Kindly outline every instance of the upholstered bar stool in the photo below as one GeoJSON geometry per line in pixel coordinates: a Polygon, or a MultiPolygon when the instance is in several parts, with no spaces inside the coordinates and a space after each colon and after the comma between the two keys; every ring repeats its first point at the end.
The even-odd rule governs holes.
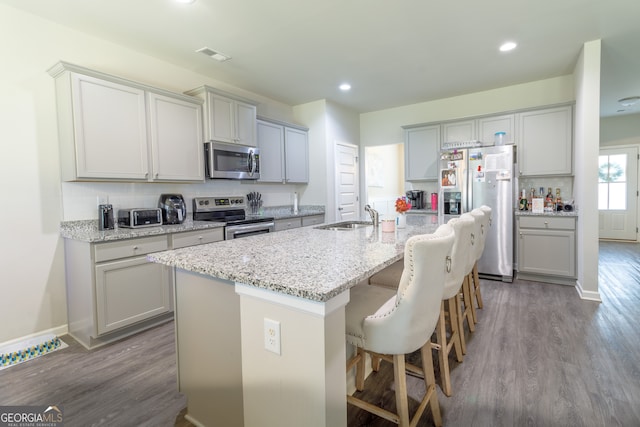
{"type": "MultiPolygon", "coordinates": [[[[445,284],[438,322],[436,326],[436,341],[439,346],[438,350],[441,378],[441,389],[446,396],[452,396],[452,389],[450,377],[449,358],[452,349],[454,349],[457,361],[462,362],[466,347],[460,319],[462,315],[460,294],[463,292],[462,288],[469,265],[469,249],[471,245],[473,231],[475,224],[473,218],[467,216],[461,219],[456,217],[448,222],[454,230],[455,237],[451,256],[452,262],[451,271],[445,276],[445,284]]],[[[390,289],[397,289],[404,266],[403,261],[398,261],[372,276],[369,280],[369,284],[390,289]]]]}
{"type": "Polygon", "coordinates": [[[351,396],[347,396],[348,403],[403,426],[415,426],[429,404],[435,425],[440,427],[442,423],[436,390],[430,339],[438,319],[446,271],[451,268],[451,251],[454,240],[454,230],[447,224],[441,226],[432,234],[410,237],[405,246],[404,268],[397,290],[365,285],[357,285],[351,289],[350,301],[346,307],[346,340],[357,347],[355,356],[347,362],[347,372],[356,366],[356,389],[363,390],[364,384],[365,354],[393,363],[396,400],[396,413],[351,396]],[[425,376],[426,392],[411,420],[409,414],[406,381],[406,370],[425,376]],[[412,353],[421,348],[422,368],[405,363],[405,355],[412,353]]]}
{"type": "Polygon", "coordinates": [[[460,310],[458,319],[463,353],[466,353],[466,343],[464,337],[464,320],[467,320],[467,324],[470,332],[475,332],[475,324],[472,310],[474,309],[471,291],[471,284],[469,279],[469,275],[472,271],[475,263],[475,251],[474,247],[476,243],[476,232],[475,228],[477,224],[476,219],[469,213],[464,213],[458,219],[473,222],[469,244],[466,245],[466,255],[462,259],[466,261],[464,269],[465,273],[463,278],[461,290],[462,300],[462,304],[457,304],[460,310]]]}
{"type": "Polygon", "coordinates": [[[482,222],[481,244],[476,259],[473,272],[473,295],[476,301],[477,306],[481,309],[483,308],[483,304],[480,287],[480,283],[478,271],[478,262],[483,255],[487,239],[491,225],[492,212],[492,208],[486,205],[482,205],[479,209],[484,215],[482,222]]]}
{"type": "Polygon", "coordinates": [[[436,341],[440,348],[438,350],[442,388],[443,393],[447,396],[452,396],[449,362],[449,355],[453,347],[458,362],[463,362],[463,350],[467,351],[463,332],[460,328],[458,318],[461,304],[460,294],[468,263],[468,249],[471,243],[471,238],[474,222],[469,218],[456,218],[447,222],[454,230],[455,236],[451,254],[451,271],[445,275],[445,281],[439,319],[436,328],[436,341]],[[447,325],[450,330],[447,336],[447,325]]]}

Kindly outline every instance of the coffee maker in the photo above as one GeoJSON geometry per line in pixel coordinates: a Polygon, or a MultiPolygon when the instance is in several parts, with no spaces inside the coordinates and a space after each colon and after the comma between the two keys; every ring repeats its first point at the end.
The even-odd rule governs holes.
{"type": "Polygon", "coordinates": [[[406,196],[409,200],[413,209],[424,209],[426,206],[425,194],[423,190],[410,190],[406,192],[406,196]]]}

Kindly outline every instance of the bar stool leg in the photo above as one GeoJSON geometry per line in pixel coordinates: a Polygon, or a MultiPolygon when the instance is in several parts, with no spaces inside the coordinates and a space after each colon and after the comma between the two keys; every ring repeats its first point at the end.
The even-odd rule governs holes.
{"type": "Polygon", "coordinates": [[[478,308],[481,309],[483,308],[483,302],[480,287],[479,273],[478,272],[477,261],[474,267],[473,271],[474,281],[474,293],[478,308]]]}
{"type": "Polygon", "coordinates": [[[400,355],[393,355],[394,375],[396,389],[395,393],[396,397],[396,408],[399,419],[398,426],[409,426],[409,416],[407,392],[405,362],[405,354],[400,355]]]}
{"type": "Polygon", "coordinates": [[[421,350],[422,368],[424,375],[424,379],[426,387],[426,394],[432,393],[429,399],[430,406],[434,423],[436,427],[442,427],[442,422],[441,413],[436,390],[435,389],[435,377],[432,357],[431,346],[427,344],[423,346],[421,350]]]}
{"type": "Polygon", "coordinates": [[[478,323],[476,310],[475,303],[475,291],[473,269],[467,276],[467,282],[469,297],[465,302],[468,301],[468,305],[472,320],[474,325],[478,323]]]}
{"type": "Polygon", "coordinates": [[[467,274],[464,279],[462,287],[463,293],[463,299],[464,311],[463,313],[467,320],[468,325],[470,332],[475,332],[475,325],[472,312],[474,307],[474,305],[471,299],[470,284],[469,277],[467,274]]]}

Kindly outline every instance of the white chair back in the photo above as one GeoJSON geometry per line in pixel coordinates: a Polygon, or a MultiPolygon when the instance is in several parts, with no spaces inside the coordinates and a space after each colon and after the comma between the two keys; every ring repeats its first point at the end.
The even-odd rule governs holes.
{"type": "Polygon", "coordinates": [[[460,217],[449,220],[448,223],[454,230],[455,235],[451,255],[451,271],[445,275],[445,285],[443,293],[443,300],[449,299],[456,295],[462,285],[464,277],[467,273],[469,253],[471,246],[471,236],[475,224],[472,218],[466,217],[460,217]]]}
{"type": "Polygon", "coordinates": [[[464,213],[458,218],[465,220],[469,220],[473,222],[471,233],[471,237],[469,249],[467,253],[467,261],[465,274],[471,272],[476,262],[476,254],[477,248],[480,244],[481,224],[479,220],[475,217],[469,213],[464,213]]]}
{"type": "Polygon", "coordinates": [[[483,221],[483,231],[482,248],[483,252],[485,245],[488,234],[490,229],[492,225],[492,208],[486,205],[482,205],[479,209],[486,215],[483,221]]]}
{"type": "Polygon", "coordinates": [[[470,213],[474,218],[476,222],[476,226],[474,228],[474,233],[477,233],[477,244],[474,245],[475,259],[476,261],[479,260],[482,255],[486,238],[486,231],[485,220],[488,224],[488,218],[483,210],[479,208],[474,208],[470,213]]]}
{"type": "Polygon", "coordinates": [[[396,295],[373,314],[364,319],[363,329],[367,342],[366,349],[383,354],[408,354],[422,347],[430,338],[435,328],[439,315],[444,286],[445,273],[451,266],[450,257],[454,239],[454,229],[446,224],[441,226],[432,234],[413,236],[405,244],[404,269],[396,295]]]}

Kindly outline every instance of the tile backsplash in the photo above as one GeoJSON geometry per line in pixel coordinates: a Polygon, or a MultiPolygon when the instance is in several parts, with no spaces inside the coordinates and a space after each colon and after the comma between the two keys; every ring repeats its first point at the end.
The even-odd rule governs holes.
{"type": "Polygon", "coordinates": [[[259,184],[248,181],[208,180],[203,184],[137,183],[85,182],[62,182],[63,221],[98,219],[97,207],[99,203],[107,202],[113,205],[114,213],[119,209],[130,208],[153,208],[157,207],[159,196],[166,193],[171,194],[175,193],[182,194],[186,202],[188,215],[192,215],[192,199],[196,197],[219,196],[232,196],[245,195],[250,192],[255,191],[260,192],[265,206],[289,205],[293,203],[292,194],[296,191],[300,192],[298,186],[273,184],[259,184]]]}
{"type": "Polygon", "coordinates": [[[526,189],[528,195],[532,187],[536,189],[536,195],[538,195],[540,186],[544,188],[545,194],[549,187],[551,187],[554,197],[556,189],[559,188],[563,202],[569,202],[573,200],[573,177],[569,177],[563,176],[559,177],[555,176],[556,177],[535,177],[519,178],[518,185],[519,195],[523,189],[526,189]]]}

